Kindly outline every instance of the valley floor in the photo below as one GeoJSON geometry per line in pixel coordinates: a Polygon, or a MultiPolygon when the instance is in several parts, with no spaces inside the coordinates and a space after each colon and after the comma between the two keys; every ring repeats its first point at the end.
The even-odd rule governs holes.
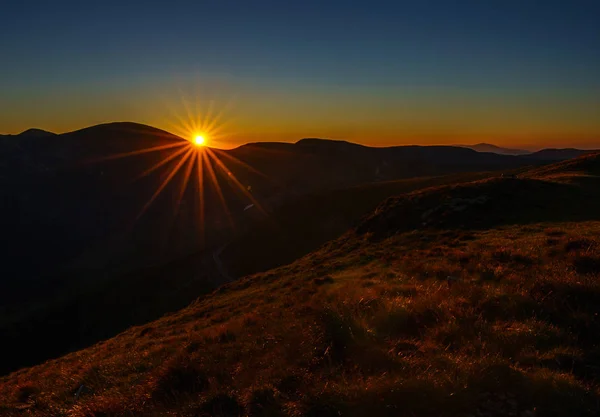
{"type": "Polygon", "coordinates": [[[233,282],[180,311],[79,352],[0,378],[0,415],[69,416],[129,416],[133,415],[222,416],[367,416],[596,416],[600,414],[600,318],[597,311],[600,304],[600,221],[562,223],[542,223],[481,230],[428,230],[407,232],[378,241],[351,232],[292,264],[233,282]],[[86,387],[76,402],[74,396],[81,385],[86,387]]]}

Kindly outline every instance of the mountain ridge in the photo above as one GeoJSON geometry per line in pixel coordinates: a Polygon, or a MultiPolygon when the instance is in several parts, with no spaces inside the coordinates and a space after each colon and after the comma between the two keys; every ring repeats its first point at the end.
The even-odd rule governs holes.
{"type": "Polygon", "coordinates": [[[502,147],[492,144],[483,142],[472,145],[454,145],[457,146],[464,147],[472,149],[479,152],[491,152],[500,154],[511,155],[526,155],[534,152],[523,149],[519,149],[502,147]]]}
{"type": "MultiPolygon", "coordinates": [[[[13,137],[22,135],[27,136],[34,133],[44,136],[58,136],[92,130],[122,128],[129,128],[137,131],[144,130],[151,132],[158,133],[181,140],[186,140],[179,136],[160,128],[157,128],[147,124],[137,122],[125,121],[115,121],[113,122],[105,122],[61,133],[55,133],[37,128],[30,128],[18,134],[8,134],[0,135],[0,137],[4,137],[9,136],[13,137]]],[[[422,145],[417,144],[401,145],[392,145],[376,148],[417,147],[432,147],[436,146],[449,147],[456,147],[472,149],[478,152],[486,152],[516,156],[524,156],[538,153],[544,151],[556,152],[565,151],[594,152],[594,149],[562,148],[544,148],[533,151],[524,149],[503,147],[491,143],[483,142],[473,144],[422,145]]],[[[314,145],[349,145],[361,147],[370,148],[370,146],[341,139],[334,139],[314,137],[299,138],[296,142],[280,142],[276,141],[264,142],[248,142],[230,150],[247,146],[292,145],[305,145],[309,144],[314,145]]]]}

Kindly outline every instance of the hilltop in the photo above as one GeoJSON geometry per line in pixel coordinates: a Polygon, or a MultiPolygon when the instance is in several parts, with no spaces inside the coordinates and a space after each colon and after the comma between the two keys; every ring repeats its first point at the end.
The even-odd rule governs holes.
{"type": "Polygon", "coordinates": [[[188,307],[89,348],[0,378],[0,410],[7,414],[90,416],[148,415],[217,416],[235,415],[362,416],[366,415],[593,416],[600,412],[599,360],[600,328],[596,307],[600,301],[600,249],[598,213],[580,203],[588,201],[597,209],[599,155],[591,155],[571,161],[518,173],[515,178],[491,178],[455,185],[442,185],[388,199],[354,229],[291,264],[237,280],[198,300],[188,307]],[[87,387],[76,402],[73,396],[82,384],[87,387]],[[507,201],[514,192],[520,197],[507,201]]]}
{"type": "Polygon", "coordinates": [[[472,145],[455,145],[457,146],[469,148],[479,152],[490,152],[499,154],[510,155],[525,155],[530,154],[533,152],[523,149],[507,148],[498,146],[493,144],[485,143],[480,143],[472,145]]]}

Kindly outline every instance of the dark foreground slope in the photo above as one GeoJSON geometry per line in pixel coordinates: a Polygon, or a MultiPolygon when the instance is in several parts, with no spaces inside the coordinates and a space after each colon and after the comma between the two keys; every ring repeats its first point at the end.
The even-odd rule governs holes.
{"type": "Polygon", "coordinates": [[[302,198],[273,211],[268,220],[258,222],[221,249],[201,251],[167,262],[112,275],[100,268],[94,277],[94,271],[86,271],[80,279],[64,280],[59,288],[53,288],[50,282],[45,282],[47,290],[24,288],[32,293],[28,299],[5,296],[3,304],[0,308],[0,337],[5,343],[0,361],[0,375],[26,366],[31,366],[111,337],[133,325],[143,324],[184,307],[199,296],[212,291],[229,279],[287,264],[317,249],[329,240],[339,237],[387,197],[439,184],[448,184],[499,175],[487,172],[432,177],[377,183],[320,193],[302,198]]]}
{"type": "MultiPolygon", "coordinates": [[[[132,328],[113,339],[53,361],[0,378],[0,410],[7,415],[97,416],[156,415],[229,415],[364,416],[368,415],[527,416],[596,416],[600,411],[600,321],[596,312],[600,299],[600,223],[582,205],[580,215],[566,205],[553,205],[554,217],[537,222],[531,216],[539,210],[527,199],[512,200],[513,215],[507,218],[471,204],[451,202],[458,198],[474,199],[470,193],[484,192],[491,201],[498,201],[495,192],[505,193],[498,181],[439,188],[387,202],[357,229],[292,264],[230,284],[178,312],[144,326],[132,328]],[[418,211],[427,206],[431,211],[427,225],[417,224],[408,204],[418,211]],[[83,383],[86,387],[76,402],[73,395],[83,383]],[[390,225],[384,234],[381,227],[382,218],[390,225]],[[455,213],[472,210],[470,219],[455,213]],[[410,219],[408,227],[395,215],[410,219]]],[[[589,197],[598,197],[597,183],[590,183],[599,158],[593,156],[552,172],[551,177],[535,171],[522,180],[505,179],[513,191],[520,192],[516,181],[545,201],[547,191],[560,198],[552,184],[579,189],[589,197]]]]}

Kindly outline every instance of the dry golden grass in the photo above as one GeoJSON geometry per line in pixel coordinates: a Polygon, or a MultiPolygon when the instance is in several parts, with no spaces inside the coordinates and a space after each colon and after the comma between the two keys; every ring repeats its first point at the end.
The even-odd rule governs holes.
{"type": "Polygon", "coordinates": [[[355,230],[289,265],[236,281],[176,312],[144,326],[134,327],[107,341],[35,367],[0,378],[0,415],[18,415],[87,417],[96,416],[324,416],[600,416],[600,224],[597,220],[600,204],[596,172],[599,156],[593,156],[524,174],[521,179],[506,178],[423,191],[388,200],[355,230]],[[82,384],[87,388],[76,402],[74,395],[82,384]],[[426,227],[422,227],[423,213],[428,212],[426,227]]]}
{"type": "Polygon", "coordinates": [[[428,415],[532,416],[599,415],[600,323],[597,312],[600,304],[600,222],[513,226],[483,231],[414,231],[375,243],[351,233],[290,265],[232,283],[175,314],[140,327],[134,327],[116,337],[92,347],[0,379],[0,415],[72,416],[199,415],[303,416],[428,415]],[[92,389],[76,402],[73,395],[81,384],[92,389]]]}

